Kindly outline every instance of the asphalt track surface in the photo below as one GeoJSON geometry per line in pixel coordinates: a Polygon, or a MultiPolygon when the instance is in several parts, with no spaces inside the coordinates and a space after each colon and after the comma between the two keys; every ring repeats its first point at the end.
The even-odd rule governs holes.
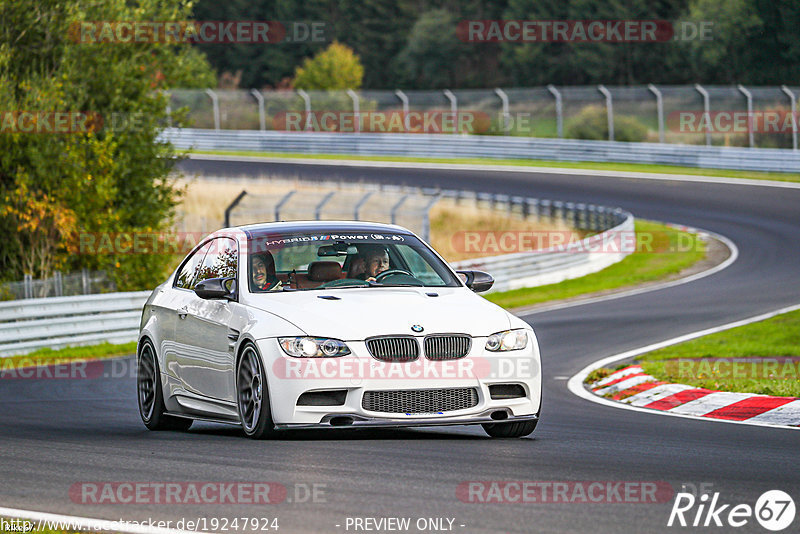
{"type": "MultiPolygon", "coordinates": [[[[477,427],[448,427],[419,430],[320,431],[289,434],[279,441],[252,442],[231,427],[197,423],[188,433],[148,432],[139,421],[133,376],[79,380],[10,380],[0,385],[0,451],[0,506],[109,519],[173,519],[200,517],[278,517],[281,532],[346,532],[346,517],[411,517],[413,522],[422,517],[454,518],[454,532],[601,532],[728,531],[732,528],[666,528],[673,498],[657,504],[478,504],[459,501],[455,490],[461,482],[479,480],[578,481],[665,481],[678,491],[682,484],[713,488],[722,503],[753,505],[765,490],[782,489],[800,505],[799,433],[791,430],[753,427],[632,412],[590,403],[568,392],[565,378],[602,357],[800,302],[800,267],[797,238],[800,227],[800,190],[749,186],[525,173],[362,168],[310,165],[217,162],[189,160],[181,164],[187,173],[336,179],[468,189],[619,206],[640,217],[698,226],[730,237],[740,249],[738,261],[721,272],[687,284],[628,297],[525,316],[535,326],[543,353],[544,393],[542,421],[532,437],[518,440],[491,440],[477,427]],[[70,499],[69,488],[82,481],[274,481],[288,486],[290,502],[272,505],[178,505],[84,504],[70,499]],[[312,503],[294,501],[295,484],[324,484],[324,498],[312,503]]],[[[736,532],[767,532],[752,519],[736,532]]],[[[798,518],[786,532],[797,531],[798,518]]]]}

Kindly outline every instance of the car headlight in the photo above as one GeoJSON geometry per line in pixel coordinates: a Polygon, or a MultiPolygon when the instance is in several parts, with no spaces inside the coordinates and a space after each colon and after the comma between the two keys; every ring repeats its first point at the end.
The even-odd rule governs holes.
{"type": "Polygon", "coordinates": [[[503,352],[523,349],[527,346],[528,338],[527,331],[523,329],[512,330],[495,333],[488,337],[485,348],[489,351],[494,352],[503,352]]]}
{"type": "Polygon", "coordinates": [[[309,337],[291,337],[289,338],[279,338],[279,343],[284,352],[290,356],[299,358],[332,357],[339,357],[352,353],[344,342],[336,339],[309,337]]]}

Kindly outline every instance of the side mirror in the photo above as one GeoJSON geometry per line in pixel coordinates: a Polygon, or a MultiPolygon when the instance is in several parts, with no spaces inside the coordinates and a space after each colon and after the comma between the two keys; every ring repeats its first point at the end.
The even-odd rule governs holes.
{"type": "Polygon", "coordinates": [[[195,286],[194,290],[198,297],[208,300],[211,299],[219,299],[236,300],[236,283],[234,278],[210,278],[200,282],[195,286]]]}
{"type": "Polygon", "coordinates": [[[492,287],[494,280],[490,274],[480,271],[457,271],[457,273],[465,283],[465,285],[475,292],[483,292],[488,290],[492,287]]]}

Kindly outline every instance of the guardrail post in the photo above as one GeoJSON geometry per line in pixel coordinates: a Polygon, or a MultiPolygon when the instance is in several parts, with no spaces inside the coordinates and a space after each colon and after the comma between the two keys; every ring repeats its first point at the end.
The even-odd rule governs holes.
{"type": "Polygon", "coordinates": [[[335,195],[335,191],[332,191],[327,194],[315,208],[315,220],[320,220],[321,214],[322,209],[327,202],[335,195]]]}
{"type": "Polygon", "coordinates": [[[347,89],[346,92],[351,99],[353,103],[354,123],[354,130],[357,134],[361,131],[360,116],[359,109],[359,102],[358,95],[351,89],[347,89]]]}
{"type": "Polygon", "coordinates": [[[781,88],[784,93],[789,97],[790,101],[791,110],[792,116],[792,144],[793,150],[797,150],[798,146],[798,131],[796,105],[796,98],[794,94],[786,85],[782,85],[781,88]]]}
{"type": "Polygon", "coordinates": [[[262,131],[266,130],[266,120],[265,111],[264,100],[263,96],[260,91],[255,89],[251,89],[251,93],[256,99],[258,104],[259,116],[260,130],[262,131]]]}
{"type": "Polygon", "coordinates": [[[357,202],[354,208],[354,220],[359,220],[359,213],[361,208],[372,195],[373,195],[374,191],[369,191],[357,202]]]}
{"type": "Polygon", "coordinates": [[[280,221],[280,210],[284,205],[297,191],[293,190],[287,193],[278,203],[275,207],[275,222],[280,221]]]}
{"type": "Polygon", "coordinates": [[[558,91],[554,85],[551,84],[547,86],[548,91],[554,96],[555,100],[556,112],[557,130],[558,138],[563,138],[563,108],[562,97],[560,91],[558,91]]]}
{"type": "Polygon", "coordinates": [[[502,107],[503,129],[504,135],[509,135],[510,126],[509,121],[510,117],[509,108],[509,101],[507,95],[503,90],[499,88],[495,88],[494,91],[497,94],[501,101],[502,107]]]}
{"type": "Polygon", "coordinates": [[[390,214],[392,224],[396,224],[396,213],[408,197],[409,195],[405,193],[400,199],[391,209],[390,214]]]}
{"type": "Polygon", "coordinates": [[[613,104],[611,92],[602,84],[598,86],[598,90],[604,95],[606,103],[607,111],[608,133],[608,137],[609,141],[614,141],[614,132],[613,109],[613,104]]]}
{"type": "Polygon", "coordinates": [[[453,134],[459,134],[457,114],[458,110],[457,105],[457,97],[448,89],[444,89],[443,94],[449,99],[451,106],[451,111],[453,118],[453,134]]]}
{"type": "Polygon", "coordinates": [[[297,94],[302,98],[304,102],[305,118],[303,130],[308,131],[310,124],[311,106],[311,102],[310,97],[307,92],[302,89],[297,89],[297,94]]]}
{"type": "Polygon", "coordinates": [[[648,84],[648,89],[655,95],[656,99],[657,110],[657,114],[659,137],[659,142],[664,144],[665,140],[664,122],[663,109],[663,100],[661,91],[653,84],[648,84]]]}
{"type": "Polygon", "coordinates": [[[704,118],[706,122],[706,145],[711,147],[711,127],[710,104],[709,94],[701,85],[696,83],[694,86],[697,91],[702,95],[704,104],[704,118]]]}
{"type": "Polygon", "coordinates": [[[408,122],[409,106],[409,102],[408,98],[403,91],[397,89],[394,93],[402,103],[403,115],[403,122],[406,134],[410,131],[410,127],[408,122]]]}
{"type": "Polygon", "coordinates": [[[749,147],[754,148],[753,116],[753,109],[752,94],[742,85],[738,83],[738,88],[741,93],[745,96],[747,104],[748,122],[747,120],[748,128],[748,139],[749,147]]]}
{"type": "Polygon", "coordinates": [[[215,92],[210,89],[206,89],[205,92],[212,100],[212,105],[214,120],[215,130],[220,131],[220,112],[219,108],[218,97],[215,92]]]}
{"type": "Polygon", "coordinates": [[[225,210],[224,215],[224,227],[230,227],[230,215],[233,210],[241,201],[247,193],[244,189],[233,201],[225,210]]]}

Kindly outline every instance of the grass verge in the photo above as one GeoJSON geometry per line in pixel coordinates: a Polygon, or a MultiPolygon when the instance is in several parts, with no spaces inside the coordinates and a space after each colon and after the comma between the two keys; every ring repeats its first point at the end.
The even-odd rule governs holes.
{"type": "Polygon", "coordinates": [[[661,380],[714,390],[800,397],[800,311],[794,311],[762,321],[720,332],[641,355],[637,359],[644,371],[661,380]]]}
{"type": "Polygon", "coordinates": [[[396,156],[373,156],[333,154],[307,154],[241,151],[195,151],[195,153],[202,154],[305,159],[357,160],[370,161],[388,161],[438,163],[522,166],[607,171],[643,172],[661,174],[678,174],[700,176],[771,180],[793,182],[800,182],[800,174],[793,173],[764,172],[686,167],[666,165],[598,162],[574,162],[520,159],[464,158],[435,158],[396,156]]]}
{"type": "Polygon", "coordinates": [[[27,354],[0,358],[0,369],[5,370],[36,366],[46,366],[84,360],[108,358],[135,353],[137,344],[133,342],[122,344],[112,344],[107,342],[96,345],[69,347],[58,349],[43,348],[27,354]]]}
{"type": "Polygon", "coordinates": [[[637,220],[635,224],[637,236],[637,250],[621,261],[601,271],[583,277],[543,286],[486,294],[488,300],[506,308],[516,308],[551,301],[566,299],[598,292],[629,287],[648,282],[656,281],[678,273],[705,257],[706,244],[694,234],[685,232],[651,221],[637,220]]]}

